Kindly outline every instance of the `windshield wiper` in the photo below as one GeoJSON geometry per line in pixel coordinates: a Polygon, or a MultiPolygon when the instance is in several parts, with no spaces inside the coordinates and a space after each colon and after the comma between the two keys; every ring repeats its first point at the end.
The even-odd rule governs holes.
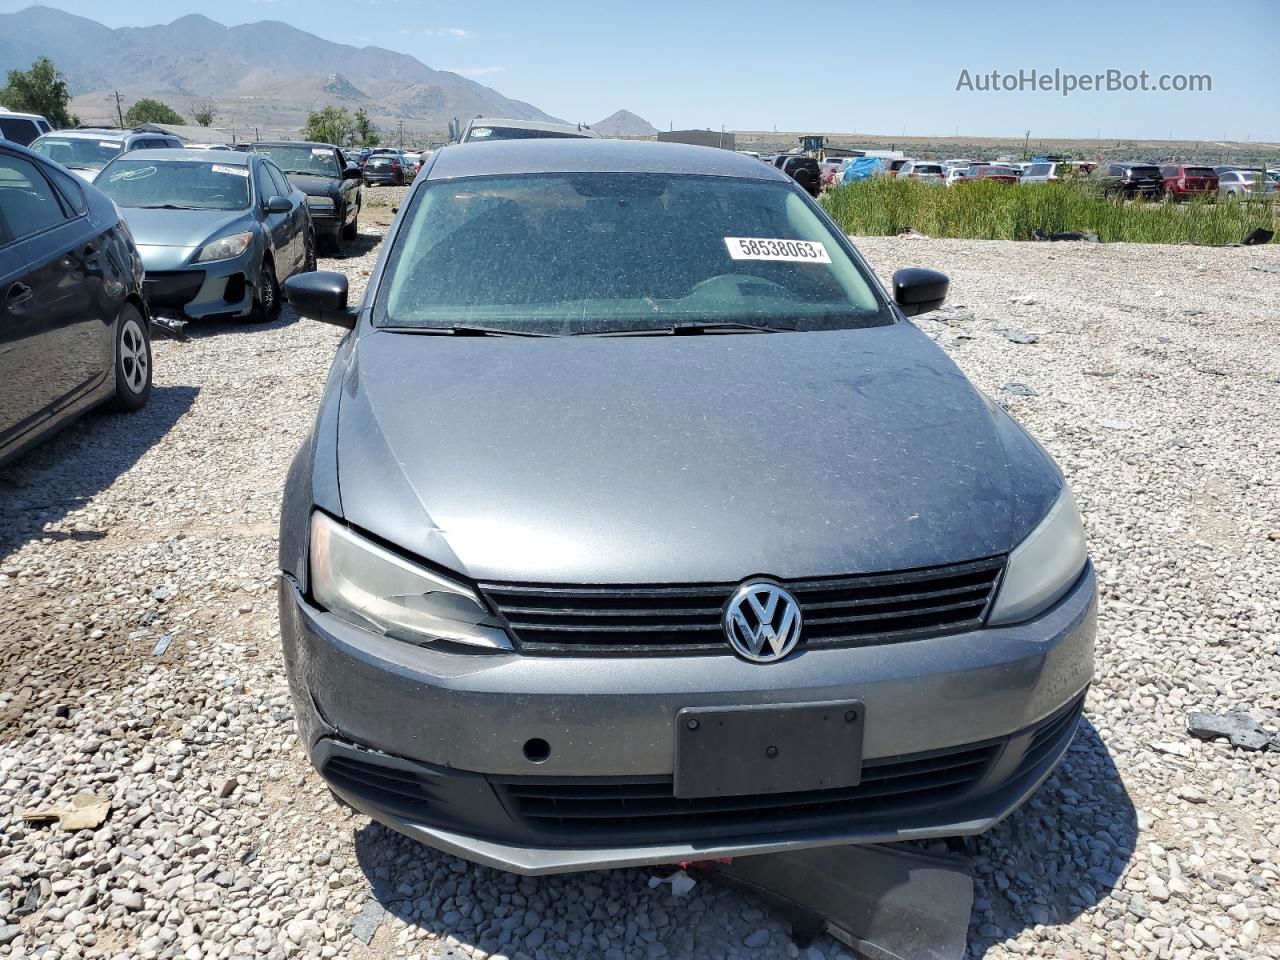
{"type": "Polygon", "coordinates": [[[158,209],[181,210],[195,210],[210,209],[205,207],[194,206],[166,203],[161,204],[142,205],[134,209],[158,209]]]}
{"type": "Polygon", "coordinates": [[[381,327],[382,330],[397,333],[420,334],[451,334],[457,336],[466,336],[481,337],[485,336],[506,337],[556,337],[556,334],[519,330],[464,325],[454,325],[446,327],[419,327],[413,326],[381,327]]]}
{"type": "Polygon", "coordinates": [[[667,326],[585,332],[576,335],[601,337],[626,336],[699,335],[721,333],[770,333],[795,332],[796,327],[782,327],[733,321],[710,321],[708,322],[685,322],[672,324],[667,326]]]}

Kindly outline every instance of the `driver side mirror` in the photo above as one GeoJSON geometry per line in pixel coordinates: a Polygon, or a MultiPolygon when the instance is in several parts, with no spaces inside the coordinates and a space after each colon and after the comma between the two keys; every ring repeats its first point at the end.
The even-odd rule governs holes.
{"type": "Polygon", "coordinates": [[[342,176],[343,179],[362,179],[362,173],[359,166],[353,163],[349,163],[344,170],[342,176]]]}
{"type": "Polygon", "coordinates": [[[316,271],[292,275],[284,282],[284,292],[287,300],[301,316],[352,330],[356,323],[356,313],[348,308],[348,282],[345,274],[331,271],[316,271]]]}
{"type": "Polygon", "coordinates": [[[934,270],[919,268],[905,268],[894,273],[893,278],[894,300],[906,316],[915,316],[936,310],[943,304],[948,293],[949,279],[946,274],[934,270]]]}
{"type": "Polygon", "coordinates": [[[269,213],[287,213],[291,211],[292,207],[292,203],[288,198],[277,195],[273,195],[268,199],[264,205],[264,210],[269,213]]]}

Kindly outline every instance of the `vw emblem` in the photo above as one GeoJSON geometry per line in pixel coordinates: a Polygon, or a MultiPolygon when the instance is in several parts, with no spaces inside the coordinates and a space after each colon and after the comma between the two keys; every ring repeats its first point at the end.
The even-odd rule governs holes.
{"type": "Polygon", "coordinates": [[[803,623],[799,604],[789,591],[769,581],[755,581],[742,584],[727,603],[723,618],[723,629],[730,644],[737,653],[749,660],[760,663],[771,663],[782,659],[792,651],[800,639],[803,623]]]}

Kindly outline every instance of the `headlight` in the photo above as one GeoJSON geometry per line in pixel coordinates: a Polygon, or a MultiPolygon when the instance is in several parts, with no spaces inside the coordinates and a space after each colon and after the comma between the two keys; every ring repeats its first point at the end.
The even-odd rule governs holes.
{"type": "Polygon", "coordinates": [[[238,256],[247,249],[252,239],[252,234],[247,232],[220,238],[209,243],[202,247],[195,262],[202,262],[222,260],[238,256]]]}
{"type": "Polygon", "coordinates": [[[319,511],[312,513],[310,551],[311,589],[316,600],[333,614],[377,633],[420,645],[439,640],[494,649],[512,650],[510,639],[476,594],[469,588],[416,565],[358,535],[319,511]]]}
{"type": "Polygon", "coordinates": [[[307,203],[309,207],[323,208],[328,209],[334,207],[335,203],[333,199],[328,197],[312,196],[308,196],[307,203]]]}
{"type": "Polygon", "coordinates": [[[1060,599],[1078,578],[1087,561],[1085,537],[1081,519],[1070,489],[1064,484],[1062,492],[1045,518],[1010,555],[998,595],[988,620],[988,624],[999,625],[1020,622],[1034,617],[1060,599]]]}

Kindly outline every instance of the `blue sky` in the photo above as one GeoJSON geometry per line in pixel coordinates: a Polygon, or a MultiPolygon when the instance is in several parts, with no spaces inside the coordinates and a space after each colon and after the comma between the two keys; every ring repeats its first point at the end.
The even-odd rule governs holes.
{"type": "MultiPolygon", "coordinates": [[[[622,107],[660,126],[833,131],[884,134],[1021,136],[1027,129],[1036,137],[1162,138],[1280,142],[1280,102],[1275,69],[1280,41],[1280,3],[1275,0],[1154,0],[1150,3],[1047,0],[1038,3],[911,0],[820,2],[804,5],[758,0],[621,3],[597,0],[493,0],[467,4],[417,0],[140,0],[108,5],[99,0],[53,0],[48,4],[116,26],[167,22],[185,13],[200,12],[228,25],[265,19],[282,20],[334,41],[384,47],[414,55],[432,67],[456,70],[565,119],[593,122],[622,107]],[[1209,92],[986,92],[955,89],[965,69],[976,87],[978,74],[1056,69],[1076,74],[1149,72],[1152,84],[1163,74],[1208,74],[1213,82],[1209,92]],[[1142,10],[1141,28],[1124,10],[1142,10]]],[[[0,0],[0,12],[20,11],[31,0],[0,0]]]]}

